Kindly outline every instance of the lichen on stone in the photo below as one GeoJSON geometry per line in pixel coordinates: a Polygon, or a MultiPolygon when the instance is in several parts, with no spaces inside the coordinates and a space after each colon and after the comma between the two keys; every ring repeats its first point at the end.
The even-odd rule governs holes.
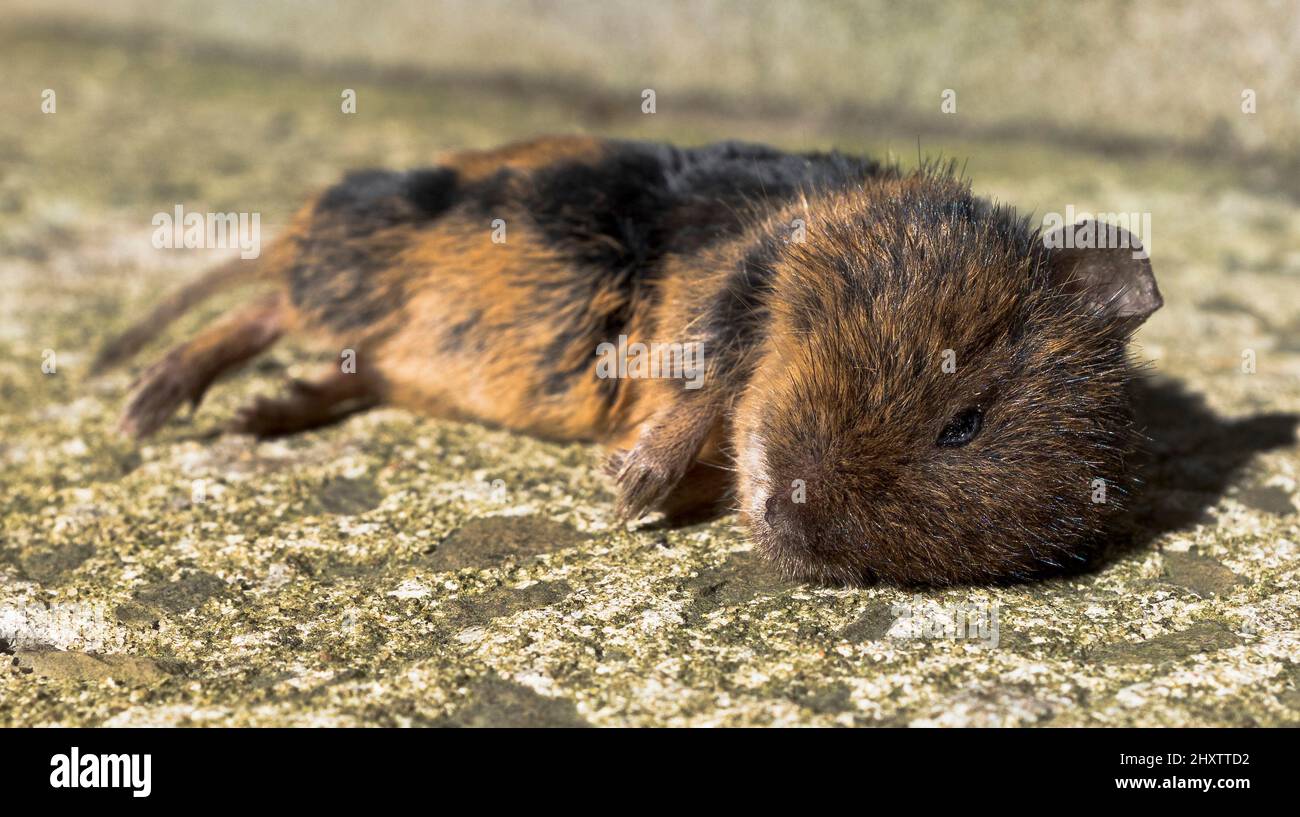
{"type": "MultiPolygon", "coordinates": [[[[1162,230],[1153,261],[1167,304],[1140,333],[1133,352],[1152,369],[1138,405],[1151,456],[1130,531],[1090,569],[1041,582],[940,589],[813,587],[783,580],[755,555],[733,516],[682,528],[616,525],[598,451],[383,408],[296,438],[264,442],[214,432],[243,403],[319,363],[312,349],[287,342],[214,389],[200,408],[139,445],[112,430],[130,381],[146,362],[241,299],[229,292],[181,321],[127,369],[94,379],[86,372],[99,344],[220,254],[152,249],[149,214],[176,203],[260,212],[270,234],[307,192],[351,166],[417,164],[448,143],[493,144],[564,126],[551,106],[522,96],[489,101],[502,116],[485,125],[480,104],[399,84],[365,88],[367,104],[405,113],[375,127],[339,127],[332,80],[289,69],[272,90],[251,66],[213,56],[178,62],[167,50],[88,43],[66,62],[56,34],[3,34],[8,78],[0,87],[0,152],[8,175],[0,179],[0,336],[0,725],[1275,725],[1300,723],[1300,665],[1296,423],[1300,412],[1300,323],[1295,292],[1300,211],[1268,192],[1235,192],[1229,206],[1173,158],[1107,156],[1037,144],[1032,155],[993,140],[925,146],[980,158],[973,185],[1040,214],[1064,200],[1095,207],[1140,196],[1162,230]],[[898,611],[973,607],[998,610],[996,638],[914,637],[898,611]],[[57,81],[75,89],[52,122],[33,121],[26,89],[57,81]],[[1243,373],[1243,350],[1253,350],[1258,368],[1243,373]],[[45,351],[57,353],[57,371],[41,370],[45,351]]],[[[805,137],[776,122],[752,121],[740,135],[723,120],[702,118],[676,133],[663,120],[617,119],[609,130],[640,137],[751,138],[806,149],[805,137]]],[[[877,153],[879,145],[833,129],[816,133],[817,144],[877,153]]]]}

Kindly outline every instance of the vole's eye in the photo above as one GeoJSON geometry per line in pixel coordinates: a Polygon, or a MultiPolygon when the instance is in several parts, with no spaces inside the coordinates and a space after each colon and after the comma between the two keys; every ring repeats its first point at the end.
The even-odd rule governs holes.
{"type": "Polygon", "coordinates": [[[957,413],[943,430],[935,444],[941,447],[961,447],[972,441],[981,430],[983,421],[983,411],[978,407],[969,407],[957,413]]]}

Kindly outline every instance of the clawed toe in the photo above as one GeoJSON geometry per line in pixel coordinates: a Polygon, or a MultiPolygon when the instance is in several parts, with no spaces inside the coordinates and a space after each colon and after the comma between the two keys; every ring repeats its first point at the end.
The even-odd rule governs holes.
{"type": "Polygon", "coordinates": [[[163,361],[146,371],[137,382],[134,392],[118,424],[118,431],[138,439],[149,436],[163,426],[182,404],[188,401],[196,406],[203,393],[169,361],[163,361]]]}
{"type": "MultiPolygon", "coordinates": [[[[618,489],[618,499],[616,505],[616,516],[621,522],[638,518],[653,509],[668,495],[679,480],[681,475],[647,460],[645,452],[635,450],[631,452],[625,452],[618,459],[618,469],[614,476],[618,489]]],[[[610,467],[616,464],[611,461],[610,467]]]]}

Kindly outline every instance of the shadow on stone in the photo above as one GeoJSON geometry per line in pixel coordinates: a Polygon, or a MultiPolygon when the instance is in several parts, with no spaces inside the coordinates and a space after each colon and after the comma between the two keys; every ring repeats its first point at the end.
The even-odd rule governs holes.
{"type": "Polygon", "coordinates": [[[1234,495],[1237,500],[1251,508],[1278,516],[1287,516],[1295,513],[1296,509],[1288,492],[1276,486],[1259,485],[1243,488],[1234,495]]]}
{"type": "Polygon", "coordinates": [[[220,578],[212,574],[200,571],[194,571],[175,581],[150,584],[138,589],[134,595],[135,600],[146,606],[158,608],[173,613],[183,613],[198,607],[211,598],[225,595],[228,588],[220,578]]]}
{"type": "Polygon", "coordinates": [[[720,608],[740,605],[762,596],[776,597],[783,595],[799,585],[784,578],[770,565],[764,562],[757,554],[750,551],[733,553],[720,566],[701,571],[699,575],[686,583],[686,589],[692,593],[693,599],[690,609],[694,615],[703,615],[720,608]]]}
{"type": "Polygon", "coordinates": [[[1089,567],[1095,569],[1123,555],[1146,546],[1161,535],[1208,521],[1208,511],[1228,492],[1235,479],[1256,454],[1295,444],[1300,415],[1281,413],[1262,414],[1239,419],[1221,418],[1206,406],[1202,396],[1189,392],[1180,382],[1154,378],[1134,384],[1135,411],[1138,428],[1149,438],[1137,467],[1140,484],[1132,505],[1133,535],[1126,541],[1117,541],[1089,567]]]}
{"type": "Polygon", "coordinates": [[[334,515],[349,516],[362,514],[377,507],[382,501],[383,495],[372,480],[362,478],[358,479],[338,477],[328,480],[308,504],[308,511],[314,515],[334,515]]]}
{"type": "Polygon", "coordinates": [[[114,618],[120,623],[129,627],[144,629],[157,629],[160,622],[160,615],[158,610],[135,602],[127,602],[115,607],[114,618]]]}
{"type": "Polygon", "coordinates": [[[437,724],[442,726],[478,728],[534,728],[545,727],[576,728],[592,726],[578,715],[573,701],[546,697],[523,685],[492,675],[476,681],[470,688],[468,701],[450,717],[437,724]]]}
{"type": "Polygon", "coordinates": [[[1161,579],[1171,584],[1188,589],[1204,598],[1215,597],[1229,592],[1239,586],[1249,584],[1249,580],[1235,573],[1216,560],[1193,552],[1184,553],[1167,551],[1162,554],[1164,563],[1161,579]]]}
{"type": "Polygon", "coordinates": [[[18,670],[47,678],[66,681],[96,683],[107,680],[126,684],[152,687],[161,684],[180,667],[173,664],[143,657],[121,654],[96,654],[74,651],[46,650],[19,650],[16,654],[18,670]]]}
{"type": "Polygon", "coordinates": [[[42,584],[48,584],[59,581],[94,555],[95,549],[90,544],[58,545],[43,544],[20,551],[13,559],[26,578],[42,584]]]}
{"type": "Polygon", "coordinates": [[[455,605],[451,620],[457,628],[484,625],[494,619],[529,610],[541,609],[560,602],[572,592],[571,586],[565,581],[552,582],[538,582],[524,589],[497,589],[459,600],[455,605]]]}
{"type": "Polygon", "coordinates": [[[846,684],[839,682],[822,685],[816,683],[808,684],[797,684],[791,689],[789,697],[792,702],[819,715],[835,715],[845,712],[856,711],[851,699],[851,690],[846,684]]]}
{"type": "Polygon", "coordinates": [[[575,546],[589,540],[587,536],[570,526],[537,516],[530,515],[514,517],[483,517],[470,520],[443,540],[435,551],[422,560],[422,564],[436,571],[452,571],[467,568],[485,568],[497,566],[509,560],[525,559],[575,546]]]}
{"type": "Polygon", "coordinates": [[[842,628],[836,635],[840,640],[856,643],[881,640],[885,638],[898,619],[891,604],[883,601],[872,601],[864,612],[855,620],[842,628]]]}
{"type": "Polygon", "coordinates": [[[1158,636],[1142,642],[1122,642],[1103,645],[1088,650],[1085,657],[1089,662],[1110,665],[1150,664],[1155,665],[1170,663],[1196,654],[1209,653],[1243,644],[1244,640],[1220,622],[1204,621],[1195,623],[1185,630],[1158,636]]]}

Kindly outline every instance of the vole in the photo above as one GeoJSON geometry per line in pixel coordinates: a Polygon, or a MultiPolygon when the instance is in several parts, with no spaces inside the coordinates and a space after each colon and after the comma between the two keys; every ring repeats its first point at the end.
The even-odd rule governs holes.
{"type": "Polygon", "coordinates": [[[292,332],[312,333],[356,360],[239,411],[231,430],[266,437],[319,427],[384,403],[430,415],[471,420],[550,438],[609,445],[621,519],[658,509],[676,516],[731,499],[758,550],[791,577],[827,583],[949,584],[1035,576],[1088,554],[1113,526],[1130,486],[1134,434],[1127,386],[1134,373],[1126,347],[1132,331],[1163,303],[1147,258],[1129,248],[1084,249],[1040,234],[1012,210],[977,197],[951,167],[927,166],[913,172],[837,152],[792,153],[736,141],[697,147],[557,136],[491,150],[454,152],[426,170],[354,172],[307,203],[259,260],[231,262],[178,292],[100,354],[99,368],[124,361],[187,307],[244,279],[271,282],[275,287],[169,353],[140,376],[120,425],[139,438],[156,431],[185,401],[197,405],[211,382],[292,332]],[[600,351],[655,342],[698,350],[702,377],[633,377],[616,366],[598,370],[600,351]]]}

